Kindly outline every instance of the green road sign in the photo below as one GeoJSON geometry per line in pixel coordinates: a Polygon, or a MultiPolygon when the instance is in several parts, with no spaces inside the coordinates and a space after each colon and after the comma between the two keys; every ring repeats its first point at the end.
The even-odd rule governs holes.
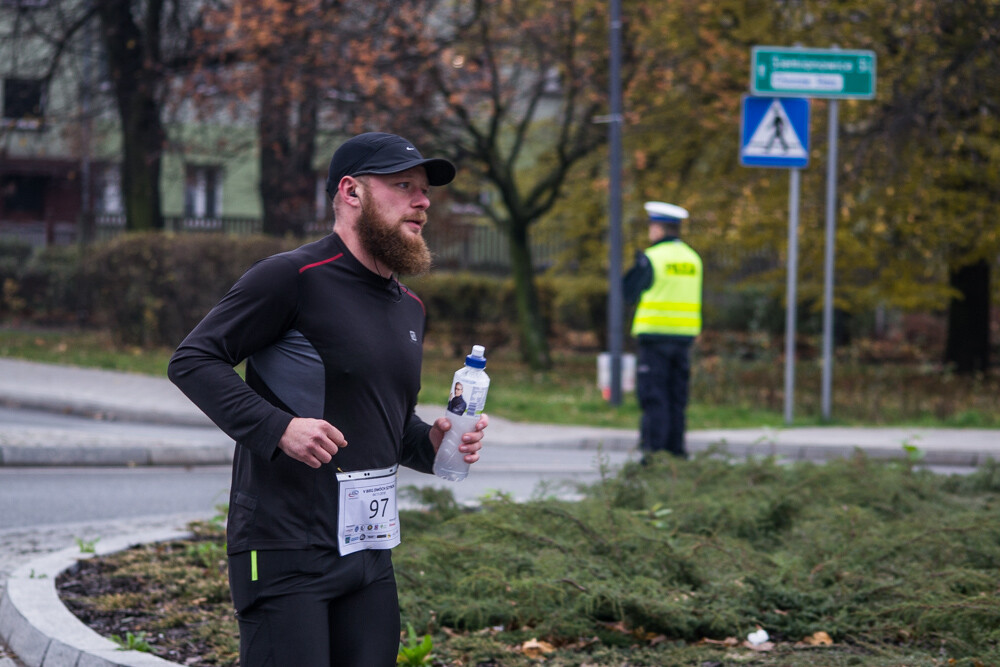
{"type": "Polygon", "coordinates": [[[872,99],[875,95],[876,55],[872,50],[812,49],[788,47],[754,46],[751,55],[751,94],[759,96],[849,98],[872,99]]]}

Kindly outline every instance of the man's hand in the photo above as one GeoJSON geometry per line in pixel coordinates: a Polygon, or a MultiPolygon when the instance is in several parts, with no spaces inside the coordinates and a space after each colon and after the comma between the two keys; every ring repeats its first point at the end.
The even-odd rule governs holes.
{"type": "Polygon", "coordinates": [[[306,464],[313,468],[318,468],[332,460],[333,455],[337,454],[339,448],[348,444],[342,433],[326,421],[308,418],[293,418],[287,427],[278,444],[279,448],[290,457],[306,464]]]}
{"type": "MultiPolygon", "coordinates": [[[[471,464],[479,460],[479,451],[482,447],[482,440],[489,421],[487,414],[482,414],[475,427],[475,431],[463,434],[462,443],[458,449],[465,453],[464,461],[471,464]]],[[[445,433],[451,429],[451,423],[446,417],[439,417],[433,424],[429,433],[429,437],[436,453],[439,448],[445,433]]]]}

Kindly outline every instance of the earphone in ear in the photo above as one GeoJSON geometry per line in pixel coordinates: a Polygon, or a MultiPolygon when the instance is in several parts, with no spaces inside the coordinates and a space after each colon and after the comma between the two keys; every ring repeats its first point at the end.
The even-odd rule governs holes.
{"type": "Polygon", "coordinates": [[[358,196],[355,191],[351,191],[350,193],[349,191],[349,196],[357,198],[358,196]]]}

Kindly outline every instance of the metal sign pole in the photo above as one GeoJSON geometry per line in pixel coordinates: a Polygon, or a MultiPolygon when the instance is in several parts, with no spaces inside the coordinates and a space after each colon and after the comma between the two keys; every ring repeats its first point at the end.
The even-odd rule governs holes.
{"type": "Polygon", "coordinates": [[[608,316],[610,364],[610,404],[618,406],[622,401],[622,366],[624,299],[622,292],[622,238],[621,221],[622,211],[621,190],[622,96],[620,76],[621,54],[621,0],[611,0],[610,44],[611,50],[610,67],[611,71],[610,92],[611,117],[610,122],[610,156],[609,209],[610,219],[608,316]]]}
{"type": "Polygon", "coordinates": [[[786,425],[791,425],[793,420],[795,363],[796,309],[796,296],[798,249],[799,204],[800,194],[800,169],[794,167],[790,170],[789,193],[788,254],[787,258],[786,307],[785,384],[784,417],[786,425]]]}
{"type": "Polygon", "coordinates": [[[838,119],[838,99],[831,99],[829,103],[828,158],[826,202],[826,230],[824,271],[823,354],[821,407],[823,420],[831,419],[832,373],[833,359],[832,349],[833,345],[833,299],[836,211],[838,119]]]}

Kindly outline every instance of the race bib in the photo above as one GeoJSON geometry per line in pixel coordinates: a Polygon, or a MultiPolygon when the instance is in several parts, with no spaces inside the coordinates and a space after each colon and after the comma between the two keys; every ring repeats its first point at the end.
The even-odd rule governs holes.
{"type": "Polygon", "coordinates": [[[390,549],[401,543],[396,496],[397,474],[398,464],[389,468],[338,473],[339,493],[338,544],[339,552],[342,556],[366,549],[390,549]]]}

